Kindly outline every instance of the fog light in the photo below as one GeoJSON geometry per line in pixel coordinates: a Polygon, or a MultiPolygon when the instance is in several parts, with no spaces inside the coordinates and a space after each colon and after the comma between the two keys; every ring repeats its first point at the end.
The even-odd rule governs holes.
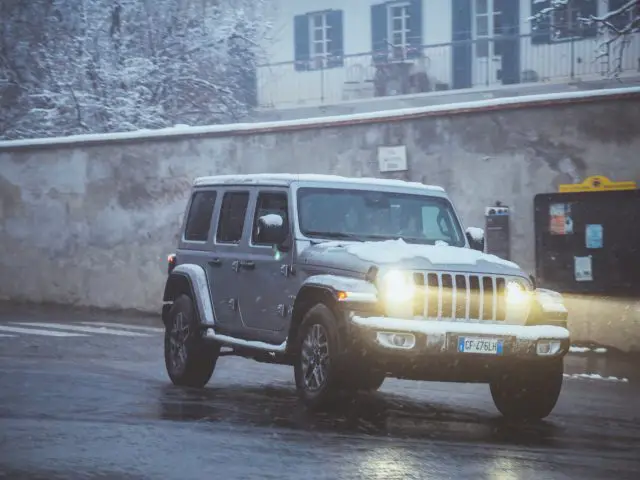
{"type": "Polygon", "coordinates": [[[542,356],[550,356],[558,354],[561,350],[561,342],[558,340],[539,340],[537,344],[537,355],[542,356]]]}
{"type": "Polygon", "coordinates": [[[377,332],[376,339],[379,344],[383,346],[388,348],[403,349],[411,349],[415,346],[416,342],[415,336],[413,334],[401,333],[381,332],[377,332]]]}

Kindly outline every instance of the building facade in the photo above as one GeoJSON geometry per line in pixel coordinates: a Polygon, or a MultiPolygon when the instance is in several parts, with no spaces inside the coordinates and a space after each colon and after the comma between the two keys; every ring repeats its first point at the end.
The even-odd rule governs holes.
{"type": "MultiPolygon", "coordinates": [[[[276,0],[272,36],[264,45],[265,63],[258,68],[258,103],[261,108],[284,108],[330,104],[395,95],[420,94],[437,91],[483,88],[499,88],[503,85],[543,82],[566,82],[604,78],[616,68],[617,51],[611,50],[611,55],[601,55],[605,38],[595,25],[586,25],[578,18],[605,14],[623,5],[628,0],[570,0],[569,5],[541,22],[532,21],[530,17],[550,6],[549,0],[319,0],[276,0]]],[[[624,75],[640,75],[640,34],[635,34],[626,45],[619,70],[624,75]]]]}

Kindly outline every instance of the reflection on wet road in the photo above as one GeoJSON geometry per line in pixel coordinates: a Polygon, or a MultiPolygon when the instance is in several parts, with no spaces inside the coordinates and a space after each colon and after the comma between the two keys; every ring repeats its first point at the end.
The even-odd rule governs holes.
{"type": "Polygon", "coordinates": [[[202,391],[172,387],[166,377],[161,354],[161,335],[157,333],[146,336],[28,337],[2,337],[0,347],[0,478],[294,478],[317,479],[358,478],[494,478],[499,479],[640,478],[640,392],[636,382],[622,383],[567,379],[558,407],[547,421],[523,425],[508,423],[497,414],[486,386],[407,382],[387,379],[380,392],[343,400],[324,413],[309,413],[297,402],[290,369],[231,358],[222,358],[209,386],[202,391]]]}

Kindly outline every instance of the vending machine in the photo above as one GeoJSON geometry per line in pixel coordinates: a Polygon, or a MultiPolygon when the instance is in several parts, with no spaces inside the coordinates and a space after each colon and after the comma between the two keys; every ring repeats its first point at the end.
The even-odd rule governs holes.
{"type": "Polygon", "coordinates": [[[589,178],[580,184],[561,186],[558,193],[540,194],[534,198],[536,277],[539,285],[565,293],[596,294],[611,296],[638,296],[640,292],[640,190],[636,188],[635,182],[612,182],[605,177],[598,176],[589,178]]]}
{"type": "Polygon", "coordinates": [[[501,204],[501,202],[496,202],[495,206],[486,207],[485,212],[485,252],[492,254],[504,259],[510,260],[510,208],[501,204]]]}

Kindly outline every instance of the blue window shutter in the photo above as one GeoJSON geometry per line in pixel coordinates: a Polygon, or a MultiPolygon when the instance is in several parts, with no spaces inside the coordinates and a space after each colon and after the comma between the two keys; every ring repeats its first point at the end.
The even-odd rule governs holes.
{"type": "Polygon", "coordinates": [[[422,26],[423,22],[422,7],[422,0],[412,0],[409,7],[410,23],[410,29],[408,41],[409,46],[409,50],[407,53],[407,58],[416,58],[421,56],[422,51],[423,37],[422,26]]]}
{"type": "Polygon", "coordinates": [[[372,44],[373,60],[375,63],[386,62],[389,47],[387,41],[388,30],[387,15],[387,4],[371,5],[371,22],[372,44]]]}
{"type": "Polygon", "coordinates": [[[294,17],[294,46],[295,68],[298,71],[309,70],[310,48],[310,38],[309,17],[306,15],[299,15],[294,17]]]}
{"type": "Polygon", "coordinates": [[[519,35],[520,29],[520,5],[519,1],[507,0],[495,0],[497,9],[502,12],[502,28],[500,32],[495,32],[502,38],[498,39],[501,55],[501,79],[503,84],[515,84],[520,82],[520,39],[519,35]]]}
{"type": "MultiPolygon", "coordinates": [[[[531,24],[532,30],[531,40],[534,45],[546,44],[551,43],[551,23],[548,15],[544,15],[539,20],[532,20],[531,24]]],[[[542,10],[550,7],[550,0],[541,1],[531,0],[531,11],[533,16],[541,12],[542,10]]]]}
{"type": "Polygon", "coordinates": [[[472,86],[472,46],[471,37],[472,31],[471,0],[452,0],[452,39],[453,43],[452,56],[452,62],[453,66],[452,77],[453,89],[468,88],[472,86]]]}
{"type": "Polygon", "coordinates": [[[329,52],[330,56],[328,60],[328,67],[342,67],[344,64],[344,47],[343,24],[343,12],[340,10],[333,10],[327,13],[327,23],[330,28],[329,31],[329,52]]]}
{"type": "MultiPolygon", "coordinates": [[[[580,5],[580,16],[585,18],[589,18],[591,16],[598,16],[598,0],[581,0],[580,5]]],[[[592,38],[597,36],[598,32],[598,25],[594,23],[595,24],[589,25],[582,25],[582,36],[586,38],[592,38]]]]}

